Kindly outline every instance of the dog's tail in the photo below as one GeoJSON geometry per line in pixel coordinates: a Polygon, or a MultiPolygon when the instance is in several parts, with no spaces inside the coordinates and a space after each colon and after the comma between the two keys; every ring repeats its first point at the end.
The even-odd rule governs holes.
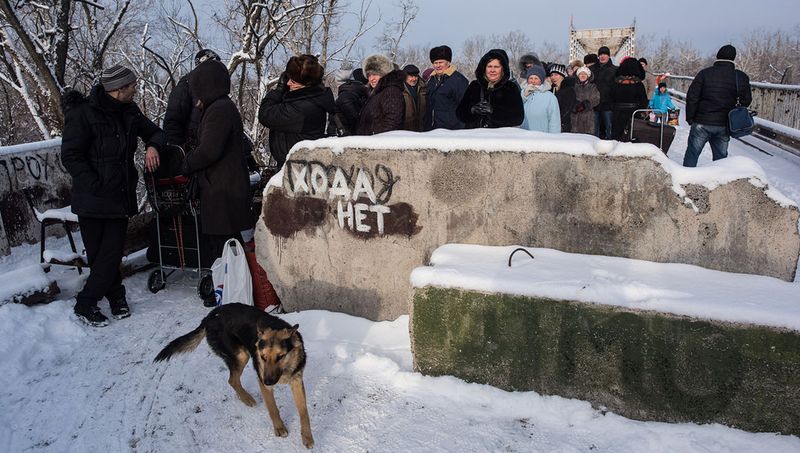
{"type": "Polygon", "coordinates": [[[163,349],[159,353],[155,358],[153,362],[157,362],[169,360],[174,354],[187,353],[193,351],[206,336],[205,319],[197,328],[190,332],[173,340],[163,349]]]}

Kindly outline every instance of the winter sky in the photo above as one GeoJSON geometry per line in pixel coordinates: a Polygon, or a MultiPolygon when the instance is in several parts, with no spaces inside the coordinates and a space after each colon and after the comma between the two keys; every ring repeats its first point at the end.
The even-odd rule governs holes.
{"type": "MultiPolygon", "coordinates": [[[[476,35],[504,34],[510,31],[520,30],[526,33],[533,43],[547,41],[563,46],[565,54],[568,46],[570,17],[578,29],[630,26],[636,19],[637,31],[640,36],[653,36],[657,42],[666,35],[677,41],[689,40],[702,53],[712,53],[725,43],[741,45],[744,37],[754,30],[789,30],[800,26],[800,17],[797,13],[798,0],[704,0],[670,0],[664,1],[596,0],[567,1],[555,0],[496,0],[480,3],[457,0],[416,0],[419,12],[402,41],[402,46],[419,45],[425,47],[448,43],[457,53],[466,39],[476,35]]],[[[375,21],[379,13],[384,23],[400,17],[399,0],[372,0],[371,21],[375,21]]],[[[361,39],[359,47],[367,54],[378,48],[383,26],[378,25],[361,39]]],[[[207,19],[216,11],[220,10],[222,3],[217,0],[196,0],[200,16],[207,19]]],[[[362,0],[349,0],[351,10],[356,11],[362,0]]],[[[214,26],[206,29],[207,36],[214,33],[214,26]]]]}

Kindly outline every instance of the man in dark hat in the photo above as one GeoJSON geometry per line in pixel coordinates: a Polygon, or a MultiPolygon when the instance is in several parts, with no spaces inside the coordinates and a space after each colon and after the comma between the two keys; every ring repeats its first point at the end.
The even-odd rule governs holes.
{"type": "Polygon", "coordinates": [[[455,66],[451,64],[452,58],[452,50],[446,45],[431,48],[429,56],[434,68],[428,83],[428,91],[425,124],[425,130],[430,130],[438,128],[453,129],[461,129],[465,126],[456,115],[456,110],[469,84],[467,78],[457,70],[455,66]]]}
{"type": "Polygon", "coordinates": [[[146,150],[144,161],[146,170],[153,171],[160,165],[159,151],[164,145],[164,135],[160,128],[144,116],[134,101],[136,90],[136,76],[128,67],[116,65],[103,70],[99,84],[93,87],[88,98],[73,90],[64,95],[65,122],[61,147],[61,161],[72,178],[71,209],[78,217],[82,236],[91,272],[82,289],[76,297],[74,312],[79,321],[99,328],[108,324],[108,318],[99,310],[98,303],[104,296],[108,300],[113,318],[120,319],[131,316],[120,270],[129,217],[138,213],[138,199],[136,191],[139,177],[133,161],[139,139],[145,142],[146,150]]]}
{"type": "Polygon", "coordinates": [[[403,129],[412,131],[421,132],[424,130],[424,119],[427,106],[427,85],[425,81],[420,78],[420,69],[416,66],[411,64],[404,67],[405,79],[403,96],[405,104],[405,111],[403,129]]]}
{"type": "Polygon", "coordinates": [[[686,120],[691,127],[683,165],[687,167],[696,167],[699,156],[706,143],[710,143],[713,161],[727,157],[727,150],[730,137],[727,127],[728,121],[728,114],[737,104],[748,107],[752,100],[749,76],[735,67],[736,49],[731,45],[725,45],[719,49],[715,63],[711,66],[700,71],[691,83],[686,95],[686,120]]]}
{"type": "Polygon", "coordinates": [[[645,77],[643,81],[648,99],[650,99],[654,96],[657,86],[655,77],[652,73],[648,71],[648,62],[646,58],[642,57],[642,58],[637,59],[645,73],[645,77]]]}
{"type": "MultiPolygon", "coordinates": [[[[200,111],[196,106],[197,98],[193,95],[189,86],[189,80],[193,70],[182,77],[170,93],[163,124],[168,144],[182,147],[188,153],[196,144],[196,132],[200,119],[200,111]]],[[[207,61],[220,61],[219,55],[211,49],[202,49],[194,57],[195,69],[207,61]]]]}
{"type": "Polygon", "coordinates": [[[613,109],[612,88],[614,84],[617,68],[612,62],[610,56],[610,48],[603,46],[598,49],[598,62],[592,65],[591,69],[594,76],[594,81],[600,94],[600,102],[595,109],[595,135],[600,138],[609,140],[613,138],[613,109]]]}

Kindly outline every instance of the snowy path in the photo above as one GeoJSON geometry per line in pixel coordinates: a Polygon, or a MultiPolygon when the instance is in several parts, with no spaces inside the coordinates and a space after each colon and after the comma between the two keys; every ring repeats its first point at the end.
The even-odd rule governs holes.
{"type": "MultiPolygon", "coordinates": [[[[146,291],[146,273],[126,279],[133,316],[102,329],[87,328],[69,319],[74,299],[69,299],[82,284],[73,271],[53,268],[63,291],[63,300],[32,308],[16,305],[0,306],[0,355],[3,364],[0,383],[0,452],[220,452],[305,451],[299,436],[299,420],[288,388],[279,388],[275,395],[290,433],[288,439],[275,438],[250,367],[242,378],[244,387],[260,402],[254,409],[240,404],[227,384],[227,369],[204,343],[193,353],[175,357],[170,363],[152,364],[152,358],[169,340],[194,328],[208,310],[202,307],[191,286],[172,285],[155,296],[146,291]]],[[[408,334],[408,317],[380,324],[331,312],[313,311],[284,315],[291,323],[299,323],[309,353],[306,381],[316,451],[344,452],[469,451],[548,452],[552,451],[657,452],[800,451],[800,437],[749,433],[717,425],[670,424],[634,421],[592,409],[588,403],[526,392],[508,392],[447,377],[429,378],[413,372],[408,334]]],[[[800,204],[800,160],[776,149],[773,158],[740,143],[732,141],[730,154],[750,156],[764,167],[773,185],[800,204]]],[[[0,261],[0,273],[38,261],[36,246],[22,246],[0,261]]],[[[681,163],[689,129],[681,128],[668,156],[681,163]]],[[[709,150],[701,155],[700,166],[710,162],[709,150]]]]}

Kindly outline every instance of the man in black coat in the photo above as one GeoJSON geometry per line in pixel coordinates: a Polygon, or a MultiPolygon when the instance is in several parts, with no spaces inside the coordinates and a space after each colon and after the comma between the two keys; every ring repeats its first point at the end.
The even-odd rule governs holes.
{"type": "Polygon", "coordinates": [[[259,122],[269,129],[269,150],[280,168],[285,163],[288,153],[295,144],[303,140],[315,140],[325,136],[328,113],[333,115],[336,107],[331,90],[322,85],[324,70],[314,55],[302,55],[291,57],[276,87],[267,93],[261,103],[258,114],[259,122]]]}
{"type": "Polygon", "coordinates": [[[164,135],[160,128],[144,116],[133,100],[136,93],[136,77],[131,69],[118,65],[103,70],[99,85],[93,87],[88,99],[73,90],[64,96],[65,124],[61,148],[62,163],[72,177],[72,212],[78,216],[82,236],[91,272],[83,288],[77,295],[74,311],[79,320],[93,326],[106,326],[109,320],[98,309],[98,303],[104,296],[109,302],[113,318],[121,319],[131,316],[120,272],[120,267],[129,217],[138,213],[136,189],[138,182],[138,173],[134,165],[134,157],[139,137],[146,143],[145,166],[148,171],[154,171],[159,165],[159,151],[164,145],[164,135]]]}
{"type": "Polygon", "coordinates": [[[748,107],[752,101],[749,77],[742,71],[735,69],[736,48],[730,45],[725,45],[718,50],[716,62],[711,67],[703,69],[696,75],[687,92],[686,103],[686,120],[691,126],[687,149],[684,158],[683,166],[696,167],[699,156],[706,143],[710,143],[713,161],[727,157],[727,150],[730,137],[727,127],[728,121],[728,113],[738,104],[748,107]]]}
{"type": "Polygon", "coordinates": [[[598,51],[598,62],[592,65],[591,69],[594,77],[594,81],[600,94],[600,102],[595,109],[595,135],[601,138],[610,140],[613,136],[613,106],[612,89],[616,75],[617,68],[611,61],[609,47],[603,46],[598,51]]]}
{"type": "MultiPolygon", "coordinates": [[[[196,134],[200,119],[201,110],[196,106],[197,98],[192,94],[189,84],[189,80],[194,70],[182,77],[170,93],[163,123],[164,130],[168,144],[183,147],[187,153],[196,145],[196,134]]],[[[220,61],[220,56],[210,49],[203,49],[197,53],[194,59],[195,69],[206,61],[220,61]]]]}
{"type": "MultiPolygon", "coordinates": [[[[353,135],[357,127],[360,113],[367,100],[369,93],[361,68],[357,68],[351,72],[338,88],[338,94],[335,101],[336,113],[340,121],[343,129],[342,135],[353,135]]],[[[334,123],[335,128],[339,126],[334,123]]]]}
{"type": "Polygon", "coordinates": [[[230,91],[230,78],[226,66],[219,61],[208,61],[194,70],[189,81],[192,92],[198,98],[202,116],[198,129],[198,140],[196,148],[185,159],[182,171],[186,175],[197,174],[200,191],[200,221],[205,242],[209,247],[209,253],[214,257],[221,256],[225,242],[232,237],[242,242],[241,231],[252,228],[249,203],[249,177],[242,138],[243,126],[239,111],[228,95],[230,91]]]}
{"type": "Polygon", "coordinates": [[[434,69],[428,81],[427,106],[425,120],[425,131],[441,128],[453,130],[462,129],[465,125],[457,117],[456,110],[469,84],[467,78],[457,70],[456,66],[451,64],[452,58],[452,51],[449,46],[443,45],[432,48],[429,53],[430,60],[433,65],[434,69]]]}

